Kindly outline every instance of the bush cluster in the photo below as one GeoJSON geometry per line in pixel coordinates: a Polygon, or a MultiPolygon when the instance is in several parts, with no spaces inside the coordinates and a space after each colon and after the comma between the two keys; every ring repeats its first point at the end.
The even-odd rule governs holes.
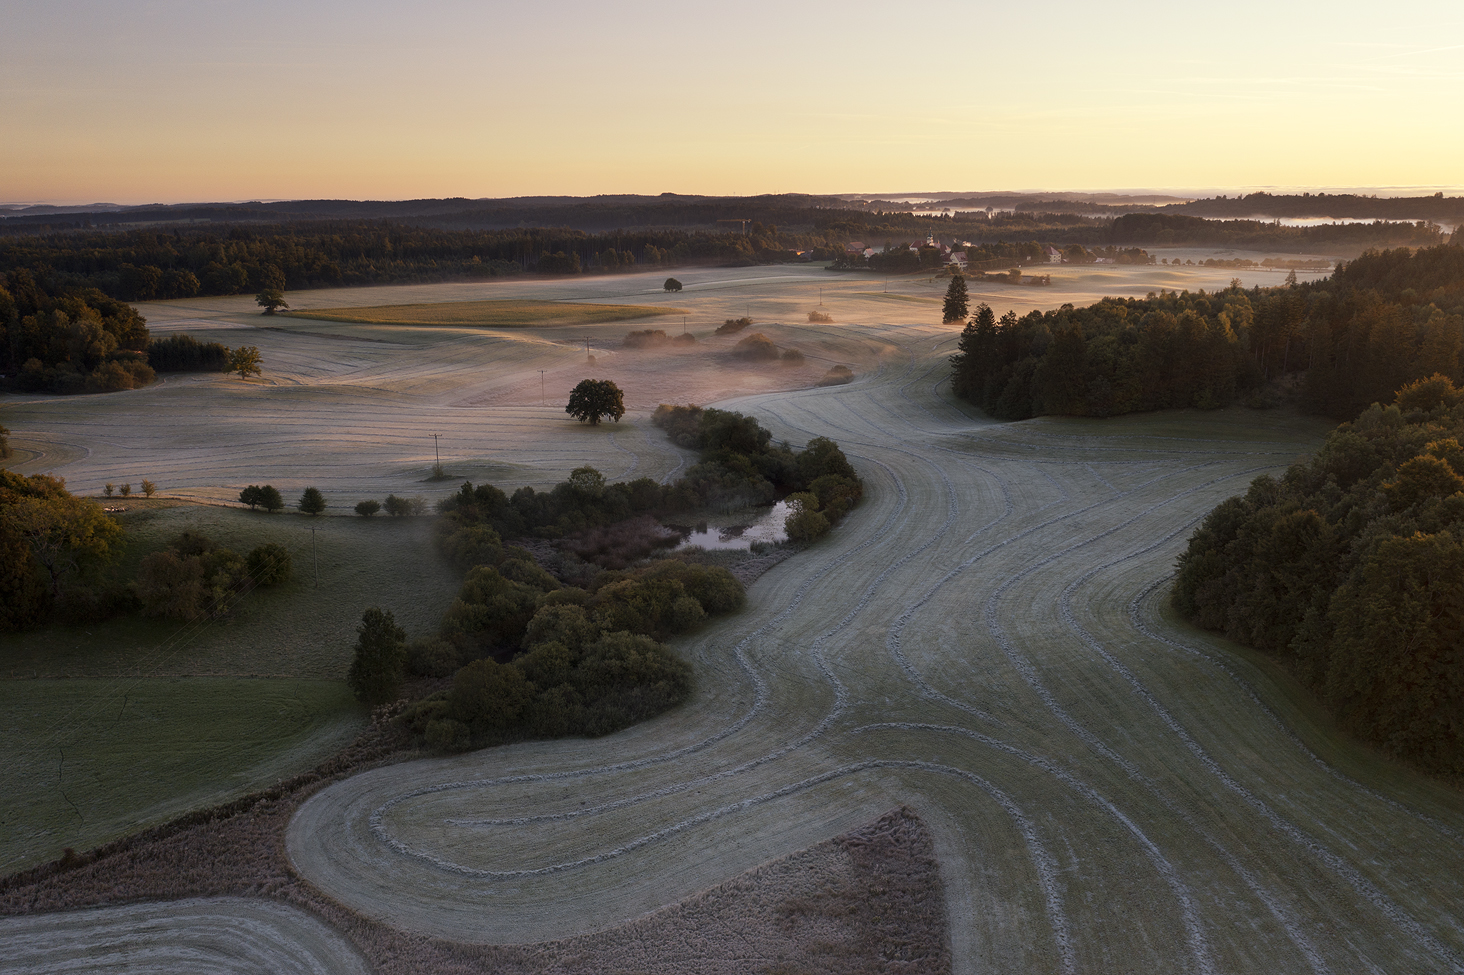
{"type": "Polygon", "coordinates": [[[187,333],[149,341],[147,348],[148,363],[158,372],[227,372],[230,366],[230,349],[219,342],[200,343],[187,333]]]}
{"type": "Polygon", "coordinates": [[[1444,376],[1404,386],[1391,407],[1371,406],[1354,421],[1338,427],[1311,461],[1291,467],[1280,480],[1258,477],[1245,496],[1227,500],[1211,512],[1181,557],[1173,597],[1176,607],[1196,623],[1283,658],[1352,732],[1435,771],[1464,772],[1464,662],[1458,654],[1464,625],[1464,410],[1464,395],[1444,376]]]}
{"type": "Polygon", "coordinates": [[[695,628],[708,617],[740,609],[745,599],[742,587],[726,569],[666,560],[631,572],[602,571],[588,589],[565,586],[518,550],[503,546],[501,561],[472,568],[444,621],[439,638],[417,642],[404,649],[403,668],[434,677],[456,669],[451,688],[412,705],[403,716],[407,726],[433,748],[449,751],[478,747],[518,736],[602,735],[653,715],[684,700],[691,690],[690,668],[658,641],[695,628]]]}
{"type": "Polygon", "coordinates": [[[273,542],[259,546],[243,557],[198,533],[186,531],[164,549],[150,554],[142,560],[134,586],[144,614],[186,620],[224,617],[243,595],[258,585],[275,585],[287,580],[291,570],[291,558],[287,549],[273,542]]]}
{"type": "Polygon", "coordinates": [[[720,326],[716,327],[715,334],[720,335],[727,335],[739,332],[752,325],[752,320],[749,316],[733,319],[728,319],[720,326]]]}
{"type": "MultiPolygon", "coordinates": [[[[527,550],[504,541],[525,536],[569,540],[570,550],[609,565],[627,566],[649,554],[663,538],[652,515],[720,503],[734,508],[795,491],[797,541],[810,541],[822,535],[859,500],[863,486],[835,442],[817,437],[801,453],[779,444],[750,416],[692,406],[661,406],[653,419],[677,444],[699,451],[701,459],[680,482],[663,486],[648,478],[610,485],[594,468],[583,467],[546,493],[524,486],[510,496],[492,485],[464,483],[458,493],[440,503],[439,545],[453,561],[469,570],[437,636],[407,644],[376,617],[364,621],[358,656],[392,660],[400,647],[399,682],[403,673],[440,678],[454,673],[452,688],[412,705],[403,715],[408,727],[432,748],[453,752],[521,736],[600,735],[648,717],[686,698],[691,686],[690,669],[658,641],[697,628],[707,617],[735,611],[745,602],[742,586],[726,569],[668,559],[641,566],[600,571],[571,586],[544,569],[527,550]]],[[[396,683],[386,679],[356,693],[375,701],[396,683]]]]}

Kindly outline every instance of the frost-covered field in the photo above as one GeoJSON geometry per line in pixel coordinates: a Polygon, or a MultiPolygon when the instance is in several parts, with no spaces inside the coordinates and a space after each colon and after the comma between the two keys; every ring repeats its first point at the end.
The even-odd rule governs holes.
{"type": "MultiPolygon", "coordinates": [[[[754,414],[780,438],[835,437],[866,478],[866,502],[827,540],[767,573],[750,588],[748,609],[677,645],[695,663],[699,692],[687,707],[603,740],[536,743],[377,768],[316,793],[292,820],[286,840],[295,869],[340,904],[403,929],[473,943],[528,943],[611,929],[908,803],[933,829],[946,895],[957,972],[1428,972],[1464,970],[1464,806],[1457,793],[1393,768],[1343,739],[1247,654],[1171,619],[1164,585],[1191,529],[1215,503],[1316,446],[1326,427],[1285,414],[1241,410],[996,425],[961,411],[943,384],[955,330],[925,325],[937,311],[907,284],[903,300],[868,295],[870,279],[841,283],[823,298],[850,326],[786,326],[788,333],[867,352],[852,386],[789,391],[779,375],[739,379],[753,395],[705,384],[691,394],[754,414]]],[[[587,459],[613,476],[669,476],[684,459],[646,426],[543,435],[550,414],[494,398],[557,356],[583,361],[546,331],[525,348],[494,338],[505,359],[453,365],[464,339],[423,340],[411,359],[440,361],[412,380],[382,361],[359,366],[378,381],[319,379],[302,391],[309,406],[290,410],[287,387],[256,395],[286,423],[315,424],[304,458],[329,450],[337,417],[322,389],[337,384],[361,405],[380,395],[379,423],[402,416],[400,446],[342,451],[343,482],[386,486],[396,469],[420,472],[431,457],[405,445],[455,409],[477,417],[485,449],[453,456],[453,463],[498,463],[533,484],[587,459]]],[[[390,353],[314,332],[297,338],[301,377],[310,359],[390,353]]],[[[231,460],[220,449],[199,452],[198,493],[216,491],[231,460]]],[[[805,311],[821,278],[758,285],[805,311]]],[[[707,320],[733,315],[740,293],[713,298],[707,285],[707,320]]]]}

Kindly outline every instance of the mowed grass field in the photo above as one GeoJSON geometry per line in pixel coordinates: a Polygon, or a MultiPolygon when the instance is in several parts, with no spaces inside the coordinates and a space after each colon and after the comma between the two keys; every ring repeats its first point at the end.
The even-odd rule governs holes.
{"type": "Polygon", "coordinates": [[[285,584],[248,593],[225,619],[191,622],[135,616],[86,626],[53,626],[0,637],[0,781],[0,873],[57,857],[65,846],[83,849],[301,772],[332,754],[364,727],[367,716],[344,684],[362,611],[368,606],[387,608],[414,637],[434,629],[456,591],[460,576],[432,547],[429,518],[320,517],[131,498],[106,503],[129,508],[121,517],[127,540],[111,572],[118,580],[132,579],[143,556],[189,529],[243,554],[269,541],[289,548],[295,573],[285,584]],[[312,566],[311,527],[317,529],[319,585],[312,566]]]}
{"type": "Polygon", "coordinates": [[[290,317],[373,324],[410,326],[421,325],[490,328],[515,328],[598,324],[629,321],[676,313],[679,309],[658,306],[499,299],[356,307],[322,308],[288,313],[290,317]]]}
{"type": "MultiPolygon", "coordinates": [[[[1266,661],[1174,620],[1165,606],[1167,580],[1189,534],[1213,505],[1316,448],[1330,425],[1283,411],[1180,412],[1123,418],[993,424],[951,398],[945,377],[959,327],[935,324],[941,280],[894,279],[890,288],[916,300],[889,300],[868,275],[828,276],[811,267],[679,273],[698,350],[683,356],[619,351],[625,324],[587,326],[598,362],[551,329],[468,335],[449,328],[260,319],[243,298],[150,305],[154,325],[265,349],[263,381],[177,376],[152,389],[92,398],[7,397],[7,420],[31,470],[53,469],[87,491],[125,470],[192,497],[231,498],[243,484],[274,481],[292,502],[305,483],[319,483],[338,513],[362,497],[453,491],[455,483],[423,484],[438,431],[448,468],[479,480],[546,486],[583,462],[616,477],[673,477],[689,460],[645,420],[656,401],[693,401],[746,411],[795,444],[824,434],[840,441],[866,481],[866,501],[829,538],[755,582],[745,611],[676,642],[698,674],[693,703],[606,739],[532,743],[375,769],[315,794],[291,824],[286,841],[294,868],[338,902],[412,932],[511,945],[605,930],[909,803],[934,830],[957,972],[1431,972],[1464,969],[1464,812],[1457,790],[1421,778],[1346,740],[1266,661]],[[799,373],[728,369],[711,325],[744,313],[778,342],[858,364],[852,385],[812,390],[799,373]],[[623,422],[592,429],[564,420],[561,399],[580,377],[616,377],[633,407],[623,422]],[[801,316],[822,302],[836,323],[804,327],[801,316]]],[[[492,298],[657,302],[658,275],[362,290],[359,305],[492,298]]],[[[1010,290],[1042,307],[1165,288],[1222,287],[1234,271],[1167,267],[1055,269],[1054,287],[1010,290]]],[[[313,671],[266,670],[289,659],[253,626],[199,644],[192,678],[152,678],[157,686],[240,681],[239,672],[202,669],[233,657],[294,684],[313,671]]],[[[109,652],[106,639],[74,629],[27,646],[31,668],[52,653],[105,689],[127,672],[89,668],[109,652]]],[[[69,774],[50,738],[37,731],[19,790],[37,796],[69,774]]],[[[335,610],[345,638],[312,655],[309,639],[289,642],[313,666],[342,666],[361,603],[335,610]]],[[[410,597],[400,546],[387,549],[370,585],[410,597]]],[[[302,531],[306,518],[237,513],[231,530],[302,531]]],[[[341,542],[391,526],[378,518],[316,520],[341,542]]],[[[128,698],[110,689],[89,699],[92,713],[127,715],[128,698]]],[[[299,295],[300,307],[340,307],[339,292],[299,295]]],[[[7,688],[81,683],[31,679],[17,667],[7,688]]],[[[212,786],[223,792],[234,772],[221,766],[212,786]]]]}
{"type": "Polygon", "coordinates": [[[0,681],[0,739],[5,742],[0,772],[0,874],[59,857],[65,847],[84,850],[194,809],[216,804],[308,768],[343,747],[365,725],[365,710],[356,703],[342,680],[210,678],[119,679],[48,679],[0,681]]]}

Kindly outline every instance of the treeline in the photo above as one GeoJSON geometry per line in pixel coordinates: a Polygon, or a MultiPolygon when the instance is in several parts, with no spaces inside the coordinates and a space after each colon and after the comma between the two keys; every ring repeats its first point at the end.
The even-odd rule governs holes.
{"type": "Polygon", "coordinates": [[[1258,192],[1234,197],[1223,196],[1193,201],[1168,208],[1203,217],[1320,217],[1401,221],[1418,221],[1464,223],[1464,196],[1446,197],[1440,192],[1430,196],[1382,198],[1350,194],[1304,193],[1299,195],[1258,192]]]}
{"type": "Polygon", "coordinates": [[[267,290],[455,280],[534,271],[560,274],[694,264],[769,263],[801,259],[789,248],[812,249],[807,257],[833,256],[833,247],[820,237],[806,239],[779,234],[776,226],[753,225],[747,234],[656,230],[596,234],[564,229],[461,230],[415,227],[378,221],[236,226],[228,230],[188,228],[118,231],[87,230],[0,239],[0,271],[42,268],[58,288],[89,287],[126,301],[184,298],[200,295],[252,294],[267,290]]]}
{"type": "Polygon", "coordinates": [[[1183,214],[1167,213],[1131,213],[1115,218],[1102,237],[1102,242],[1123,245],[1186,246],[1209,246],[1291,251],[1315,251],[1342,246],[1365,247],[1432,247],[1449,239],[1438,225],[1422,223],[1378,221],[1370,223],[1334,224],[1305,227],[1291,227],[1268,221],[1250,220],[1213,220],[1183,214]]]}
{"type": "Polygon", "coordinates": [[[150,341],[146,348],[148,364],[157,372],[231,371],[230,349],[218,342],[200,342],[188,335],[182,334],[150,341]]]}
{"type": "MultiPolygon", "coordinates": [[[[289,220],[275,210],[277,222],[119,230],[77,229],[0,235],[0,273],[24,269],[51,281],[58,290],[93,288],[115,299],[139,301],[357,285],[436,282],[529,272],[561,274],[598,273],[696,264],[741,265],[841,259],[850,239],[920,239],[929,233],[977,244],[971,261],[1040,260],[1041,242],[1090,248],[1188,244],[1311,250],[1333,246],[1426,246],[1442,241],[1437,227],[1390,223],[1295,228],[1254,221],[1211,221],[1181,214],[1131,213],[1112,219],[1068,213],[959,214],[945,220],[809,204],[764,210],[764,217],[785,216],[786,221],[714,219],[724,230],[689,229],[673,220],[655,220],[676,213],[670,205],[626,212],[620,231],[572,229],[545,220],[547,228],[521,226],[531,209],[515,208],[512,228],[474,230],[472,218],[455,224],[432,207],[420,215],[389,220],[289,220]]],[[[886,273],[925,269],[929,256],[887,249],[873,267],[886,273]]]]}
{"type": "Polygon", "coordinates": [[[1437,372],[1460,381],[1464,345],[1464,246],[1443,245],[1423,250],[1368,252],[1323,281],[1244,290],[1237,284],[1216,293],[1161,292],[1142,299],[1106,299],[1091,306],[997,317],[983,304],[964,328],[952,364],[953,391],[999,419],[1020,419],[1043,414],[1103,416],[1163,408],[1224,406],[1282,376],[1306,373],[1303,398],[1308,408],[1332,416],[1351,415],[1407,382],[1437,372]]]}
{"type": "Polygon", "coordinates": [[[1166,292],[1144,299],[1110,299],[1079,309],[1067,304],[1057,311],[1030,313],[1020,318],[1010,311],[999,320],[984,303],[964,328],[956,355],[951,356],[953,392],[997,418],[1013,420],[1044,414],[1103,416],[1174,407],[1218,408],[1259,383],[1262,373],[1236,331],[1251,328],[1256,320],[1255,296],[1236,288],[1210,295],[1166,292]]]}
{"type": "Polygon", "coordinates": [[[1304,291],[1305,315],[1292,331],[1295,347],[1306,370],[1305,399],[1312,409],[1338,420],[1353,416],[1373,402],[1387,401],[1395,390],[1413,380],[1439,373],[1462,382],[1461,355],[1464,348],[1464,246],[1454,244],[1412,252],[1402,249],[1369,253],[1339,267],[1329,281],[1315,283],[1304,291]]]}
{"type": "Polygon", "coordinates": [[[155,377],[145,354],[150,336],[144,319],[132,307],[91,287],[60,287],[23,269],[11,270],[0,279],[0,323],[5,331],[3,362],[9,385],[22,391],[93,392],[135,388],[152,382],[155,377]]]}
{"type": "Polygon", "coordinates": [[[1293,466],[1280,479],[1256,478],[1246,495],[1224,502],[1210,513],[1182,556],[1172,598],[1177,608],[1198,624],[1282,658],[1351,731],[1431,770],[1464,773],[1464,501],[1464,395],[1444,376],[1435,376],[1403,387],[1389,408],[1373,404],[1353,422],[1340,426],[1311,461],[1293,466]]]}

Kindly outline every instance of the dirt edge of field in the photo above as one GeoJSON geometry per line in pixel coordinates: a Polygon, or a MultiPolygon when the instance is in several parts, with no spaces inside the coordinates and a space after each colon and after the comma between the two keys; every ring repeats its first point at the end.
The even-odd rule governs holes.
{"type": "Polygon", "coordinates": [[[629,969],[648,974],[815,971],[842,973],[878,972],[948,973],[952,964],[944,890],[929,830],[912,809],[901,806],[860,828],[764,864],[697,895],[608,930],[556,941],[515,945],[469,945],[406,933],[347,909],[298,876],[289,864],[284,839],[289,821],[302,801],[332,781],[416,755],[397,728],[380,721],[346,749],[310,772],[226,804],[200,811],[103,846],[0,879],[0,916],[32,915],[90,907],[223,896],[262,898],[307,910],[347,937],[381,975],[548,972],[572,975],[629,969]]]}

